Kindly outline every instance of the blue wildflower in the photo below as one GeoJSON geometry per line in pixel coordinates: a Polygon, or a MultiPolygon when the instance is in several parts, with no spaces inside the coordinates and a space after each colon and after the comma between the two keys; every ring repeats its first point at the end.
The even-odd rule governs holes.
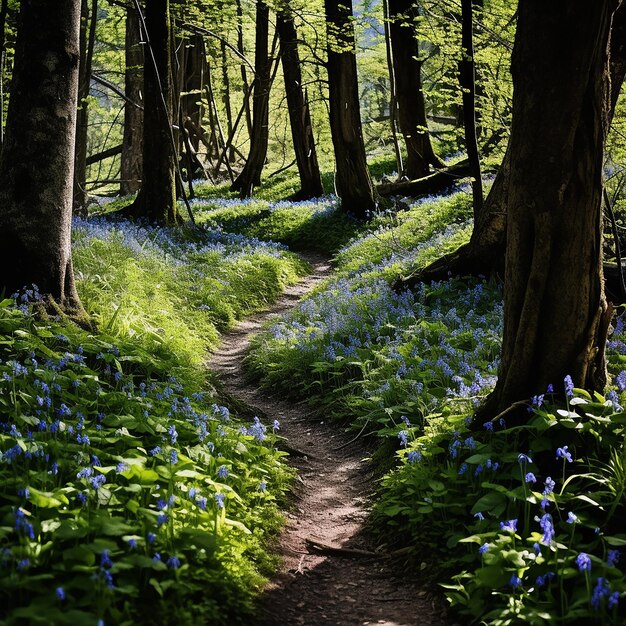
{"type": "Polygon", "coordinates": [[[178,455],[176,450],[174,449],[173,448],[170,452],[170,463],[173,465],[177,464],[178,460],[178,455]]]}
{"type": "Polygon", "coordinates": [[[458,473],[459,475],[463,475],[467,471],[469,467],[467,463],[463,463],[460,467],[458,473]]]}
{"type": "Polygon", "coordinates": [[[274,433],[280,430],[280,424],[279,420],[275,419],[273,422],[273,424],[272,429],[274,433]]]}
{"type": "Polygon", "coordinates": [[[110,555],[109,551],[106,549],[104,549],[101,554],[100,561],[100,566],[103,568],[108,568],[112,567],[113,564],[110,555]]]}
{"type": "Polygon", "coordinates": [[[578,520],[577,516],[573,513],[572,512],[568,512],[567,523],[569,524],[573,524],[577,522],[578,520]]]}
{"type": "Polygon", "coordinates": [[[128,542],[128,547],[132,550],[134,550],[137,546],[137,540],[134,538],[129,538],[127,544],[128,542]]]}
{"type": "Polygon", "coordinates": [[[570,452],[568,452],[568,446],[564,446],[556,449],[556,457],[557,459],[562,458],[568,462],[572,463],[572,456],[570,452]]]}
{"type": "Polygon", "coordinates": [[[167,566],[171,568],[172,569],[177,569],[180,567],[181,563],[179,558],[175,556],[170,556],[167,561],[167,566]]]}
{"type": "Polygon", "coordinates": [[[516,589],[521,586],[522,582],[521,578],[515,574],[513,574],[510,579],[509,584],[513,589],[516,589]]]}
{"type": "Polygon", "coordinates": [[[521,452],[518,456],[518,461],[521,465],[525,463],[529,464],[533,463],[532,459],[527,455],[521,452]]]}
{"type": "Polygon", "coordinates": [[[621,554],[619,550],[617,549],[612,549],[608,551],[607,560],[607,565],[610,567],[614,567],[619,561],[621,554]]]}
{"type": "Polygon", "coordinates": [[[484,520],[484,516],[482,512],[478,512],[474,514],[474,517],[478,519],[479,521],[483,521],[484,520]]]}
{"type": "Polygon", "coordinates": [[[573,397],[574,393],[573,394],[574,384],[570,375],[566,375],[564,379],[565,389],[566,396],[569,398],[573,397]]]}
{"type": "Polygon", "coordinates": [[[591,571],[591,559],[586,553],[582,552],[577,555],[575,560],[576,564],[580,571],[591,571]]]}
{"type": "Polygon", "coordinates": [[[224,464],[218,468],[217,474],[219,478],[223,479],[228,477],[229,473],[227,468],[224,464]]]}
{"type": "Polygon", "coordinates": [[[532,472],[528,472],[525,476],[525,483],[533,483],[537,482],[537,480],[535,476],[532,472]]]}
{"type": "Polygon", "coordinates": [[[488,543],[485,543],[479,547],[479,553],[481,556],[485,554],[489,549],[489,547],[490,547],[488,543]]]}
{"type": "Polygon", "coordinates": [[[418,451],[412,450],[410,451],[409,451],[407,455],[407,459],[409,463],[414,463],[418,462],[422,460],[422,456],[420,452],[418,451]]]}
{"type": "Polygon", "coordinates": [[[608,608],[611,609],[615,608],[618,605],[620,597],[620,592],[618,591],[614,591],[616,592],[611,593],[608,599],[608,608]]]}
{"type": "Polygon", "coordinates": [[[551,542],[555,535],[554,524],[553,526],[552,517],[549,513],[545,513],[541,518],[539,522],[540,526],[544,533],[542,537],[541,542],[549,546],[551,542]]]}
{"type": "Polygon", "coordinates": [[[63,588],[64,587],[57,587],[55,591],[55,593],[58,599],[62,601],[65,600],[66,596],[65,592],[63,588]]]}
{"type": "Polygon", "coordinates": [[[259,484],[258,489],[261,492],[266,492],[267,488],[267,484],[264,481],[259,484]]]}
{"type": "Polygon", "coordinates": [[[502,531],[515,533],[517,530],[517,519],[512,519],[505,522],[500,522],[500,526],[502,531]]]}
{"type": "Polygon", "coordinates": [[[488,432],[492,432],[494,427],[493,422],[491,421],[486,421],[488,422],[484,422],[483,426],[488,432]]]}
{"type": "Polygon", "coordinates": [[[408,440],[408,431],[404,430],[401,430],[398,434],[397,436],[400,441],[401,446],[407,446],[408,440]]]}
{"type": "Polygon", "coordinates": [[[225,495],[222,493],[216,493],[214,497],[217,504],[218,508],[224,508],[225,495]]]}
{"type": "Polygon", "coordinates": [[[610,595],[611,591],[610,589],[610,585],[606,579],[602,577],[598,577],[597,582],[594,588],[592,593],[591,604],[596,611],[600,609],[602,598],[610,595]]]}

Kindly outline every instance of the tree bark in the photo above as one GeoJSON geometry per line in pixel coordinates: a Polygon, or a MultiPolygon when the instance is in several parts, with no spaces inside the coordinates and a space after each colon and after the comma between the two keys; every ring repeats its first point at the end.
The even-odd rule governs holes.
{"type": "Polygon", "coordinates": [[[297,33],[293,17],[289,9],[284,9],[277,14],[276,26],[280,40],[281,58],[285,83],[286,96],[291,128],[295,155],[301,183],[301,189],[296,195],[296,199],[305,199],[321,196],[323,191],[309,107],[302,89],[302,76],[298,48],[297,33]]]}
{"type": "MultiPolygon", "coordinates": [[[[509,196],[509,182],[511,167],[511,150],[509,142],[503,161],[481,211],[476,217],[470,241],[452,254],[437,260],[430,265],[399,281],[396,285],[398,289],[414,287],[418,283],[444,279],[451,275],[503,275],[505,260],[507,209],[509,196]]],[[[612,121],[620,91],[626,75],[626,3],[622,3],[614,14],[611,30],[610,59],[611,94],[608,121],[612,121]]]]}
{"type": "Polygon", "coordinates": [[[336,193],[341,200],[342,210],[363,219],[376,209],[377,204],[371,179],[367,164],[361,124],[354,31],[352,23],[353,16],[351,0],[340,3],[333,0],[325,0],[325,8],[328,42],[327,46],[328,58],[327,62],[329,93],[329,109],[331,133],[335,154],[336,171],[335,180],[336,193]]]}
{"type": "Polygon", "coordinates": [[[606,381],[604,348],[611,312],[604,296],[602,262],[602,226],[603,148],[608,129],[609,87],[608,50],[612,12],[617,3],[590,3],[585,0],[545,3],[520,0],[512,67],[514,89],[508,194],[507,239],[504,299],[504,332],[497,386],[484,407],[497,413],[518,401],[544,391],[549,383],[558,386],[568,373],[576,386],[602,392],[606,381]]]}
{"type": "Polygon", "coordinates": [[[70,314],[80,315],[84,313],[75,287],[71,251],[72,190],[80,53],[79,37],[81,0],[32,0],[21,4],[21,8],[4,147],[0,159],[0,250],[1,286],[10,293],[26,285],[37,284],[42,294],[47,294],[62,309],[70,314]]]}
{"type": "Polygon", "coordinates": [[[177,211],[175,176],[176,161],[175,146],[172,134],[173,86],[171,62],[171,40],[169,6],[169,0],[150,0],[145,7],[145,22],[147,45],[145,52],[144,85],[143,162],[142,184],[136,200],[124,211],[132,217],[146,219],[151,222],[169,225],[177,223],[179,219],[177,211]]]}
{"type": "Polygon", "coordinates": [[[377,185],[376,190],[379,195],[383,197],[388,197],[393,195],[416,196],[432,194],[440,192],[458,182],[459,180],[471,175],[471,168],[468,160],[466,159],[451,166],[416,180],[404,181],[377,185]]]}
{"type": "MultiPolygon", "coordinates": [[[[242,63],[240,67],[244,99],[243,104],[247,128],[249,137],[252,137],[252,118],[249,99],[247,96],[249,90],[249,86],[246,67],[245,63],[242,63]]],[[[243,34],[243,10],[241,0],[236,0],[236,8],[238,21],[237,26],[237,49],[241,57],[245,59],[245,52],[243,34]]]]}
{"type": "Polygon", "coordinates": [[[407,155],[404,174],[411,180],[429,175],[431,166],[435,168],[442,167],[443,163],[435,154],[431,143],[427,125],[426,112],[421,73],[422,62],[419,57],[419,49],[415,21],[418,15],[417,3],[413,0],[389,0],[390,32],[392,47],[399,125],[406,145],[407,155]]]}
{"type": "Polygon", "coordinates": [[[462,59],[459,64],[459,74],[462,91],[464,131],[466,148],[470,165],[472,178],[473,206],[474,217],[476,218],[482,209],[483,201],[482,178],[478,147],[476,123],[476,91],[473,34],[473,21],[472,0],[461,0],[462,12],[462,59]]]}
{"type": "Polygon", "coordinates": [[[75,148],[73,205],[75,213],[86,213],[87,193],[85,188],[86,174],[86,162],[88,146],[89,93],[91,81],[93,55],[95,43],[95,33],[97,18],[98,0],[92,0],[90,8],[87,0],[81,0],[81,19],[80,40],[81,58],[79,72],[79,88],[77,122],[75,148]]]}
{"type": "Polygon", "coordinates": [[[138,192],[141,186],[143,150],[143,110],[130,103],[134,102],[138,104],[143,101],[143,77],[144,55],[141,43],[141,33],[139,15],[134,7],[128,7],[126,15],[125,53],[125,94],[128,99],[125,103],[124,116],[124,127],[121,162],[121,174],[120,195],[130,195],[138,192]]]}
{"type": "Polygon", "coordinates": [[[269,8],[263,0],[257,1],[256,17],[255,77],[253,103],[253,128],[250,143],[249,155],[243,170],[231,185],[231,191],[239,191],[242,198],[250,197],[253,187],[260,185],[261,179],[261,174],[267,154],[269,134],[269,98],[271,79],[271,66],[268,49],[269,41],[269,8]]]}

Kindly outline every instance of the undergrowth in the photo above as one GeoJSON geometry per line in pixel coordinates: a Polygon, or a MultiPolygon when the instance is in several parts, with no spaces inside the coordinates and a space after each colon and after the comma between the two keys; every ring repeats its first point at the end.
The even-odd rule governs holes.
{"type": "Polygon", "coordinates": [[[290,483],[290,474],[274,444],[279,424],[235,420],[206,383],[205,352],[236,319],[269,303],[307,268],[280,246],[204,229],[185,231],[149,228],[101,219],[75,222],[75,257],[80,295],[97,323],[98,331],[90,334],[64,321],[42,321],[31,313],[40,298],[34,287],[0,303],[0,623],[5,624],[224,624],[249,623],[253,597],[274,565],[266,547],[280,525],[277,503],[290,483]]]}

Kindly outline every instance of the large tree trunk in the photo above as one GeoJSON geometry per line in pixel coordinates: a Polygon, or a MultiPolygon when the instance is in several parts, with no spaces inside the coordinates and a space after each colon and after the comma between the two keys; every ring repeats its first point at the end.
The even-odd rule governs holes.
{"type": "Polygon", "coordinates": [[[138,106],[143,104],[143,77],[144,55],[141,43],[141,33],[139,15],[134,7],[128,7],[126,15],[125,51],[125,94],[127,98],[124,110],[124,129],[121,160],[121,172],[120,195],[130,195],[136,193],[141,188],[143,148],[143,110],[138,106]]]}
{"type": "Polygon", "coordinates": [[[363,219],[377,206],[373,187],[367,164],[362,132],[358,86],[354,32],[351,0],[340,3],[333,0],[325,0],[325,10],[328,33],[328,57],[327,66],[328,72],[330,124],[336,164],[335,186],[337,194],[341,200],[341,209],[363,219]]]}
{"type": "Polygon", "coordinates": [[[277,20],[276,25],[280,40],[280,47],[288,108],[294,148],[301,184],[301,189],[296,195],[298,200],[322,196],[323,190],[311,120],[309,106],[304,95],[302,85],[302,75],[298,50],[297,33],[292,13],[286,9],[277,14],[277,20]]]}
{"type": "Polygon", "coordinates": [[[178,221],[176,198],[175,171],[176,165],[175,143],[172,134],[173,86],[171,67],[171,44],[169,0],[151,0],[146,4],[145,15],[145,25],[148,44],[145,51],[144,88],[143,163],[142,185],[135,202],[124,211],[135,218],[144,218],[153,223],[174,224],[178,221]]]}
{"type": "Polygon", "coordinates": [[[399,124],[407,149],[407,156],[404,173],[410,180],[422,178],[430,173],[430,166],[437,168],[443,165],[440,159],[434,154],[428,130],[421,74],[421,64],[418,41],[415,28],[418,11],[416,0],[389,0],[390,32],[392,47],[399,124]]]}
{"type": "Polygon", "coordinates": [[[81,18],[80,41],[81,56],[79,72],[79,85],[77,122],[75,148],[74,177],[73,208],[76,213],[86,213],[85,206],[87,202],[86,179],[86,163],[88,144],[89,95],[91,82],[92,62],[95,43],[95,34],[97,15],[98,0],[92,0],[90,9],[88,0],[81,0],[81,18]]]}
{"type": "Polygon", "coordinates": [[[263,0],[258,0],[256,14],[255,78],[253,104],[253,127],[248,158],[242,171],[232,184],[231,190],[240,192],[241,198],[250,197],[253,187],[260,185],[262,172],[267,154],[269,134],[269,98],[271,78],[271,66],[268,49],[269,31],[269,8],[263,0]]]}
{"type": "MultiPolygon", "coordinates": [[[[395,285],[398,289],[414,287],[418,283],[445,279],[451,275],[503,275],[505,256],[507,212],[509,196],[509,183],[511,167],[511,148],[509,144],[501,166],[481,210],[476,217],[470,241],[448,256],[440,258],[428,266],[401,280],[395,285]]],[[[610,58],[611,95],[608,116],[612,120],[620,90],[626,75],[626,3],[622,3],[614,14],[611,31],[610,58]]]]}
{"type": "Polygon", "coordinates": [[[4,147],[0,159],[0,262],[1,273],[0,286],[10,293],[26,285],[37,284],[42,294],[48,295],[64,310],[71,314],[81,314],[82,310],[74,282],[71,251],[72,186],[80,53],[79,48],[80,0],[31,0],[22,2],[4,147]]]}
{"type": "Polygon", "coordinates": [[[570,374],[576,386],[602,391],[606,381],[604,350],[610,314],[604,295],[602,265],[602,227],[603,151],[608,125],[609,92],[608,49],[612,11],[612,2],[591,3],[586,0],[544,3],[521,0],[512,66],[514,86],[512,132],[509,146],[510,162],[508,201],[506,262],[504,296],[504,332],[498,383],[486,406],[491,411],[500,412],[513,403],[544,391],[548,384],[560,385],[565,375],[570,374]]]}

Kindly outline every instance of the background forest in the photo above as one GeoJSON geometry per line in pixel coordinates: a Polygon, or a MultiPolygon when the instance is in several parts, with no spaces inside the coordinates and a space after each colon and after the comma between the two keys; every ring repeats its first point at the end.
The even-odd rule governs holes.
{"type": "Polygon", "coordinates": [[[620,2],[504,0],[202,1],[149,0],[0,0],[0,268],[0,624],[255,624],[259,594],[279,566],[274,546],[297,487],[277,416],[255,416],[207,367],[207,356],[238,321],[265,309],[312,271],[310,260],[331,259],[334,273],[296,306],[257,334],[243,362],[250,384],[310,406],[361,447],[378,479],[368,526],[381,552],[391,554],[426,587],[448,597],[452,620],[489,624],[624,624],[626,477],[626,343],[622,312],[626,299],[621,256],[625,220],[626,106],[621,89],[626,71],[626,7],[620,2]]]}

